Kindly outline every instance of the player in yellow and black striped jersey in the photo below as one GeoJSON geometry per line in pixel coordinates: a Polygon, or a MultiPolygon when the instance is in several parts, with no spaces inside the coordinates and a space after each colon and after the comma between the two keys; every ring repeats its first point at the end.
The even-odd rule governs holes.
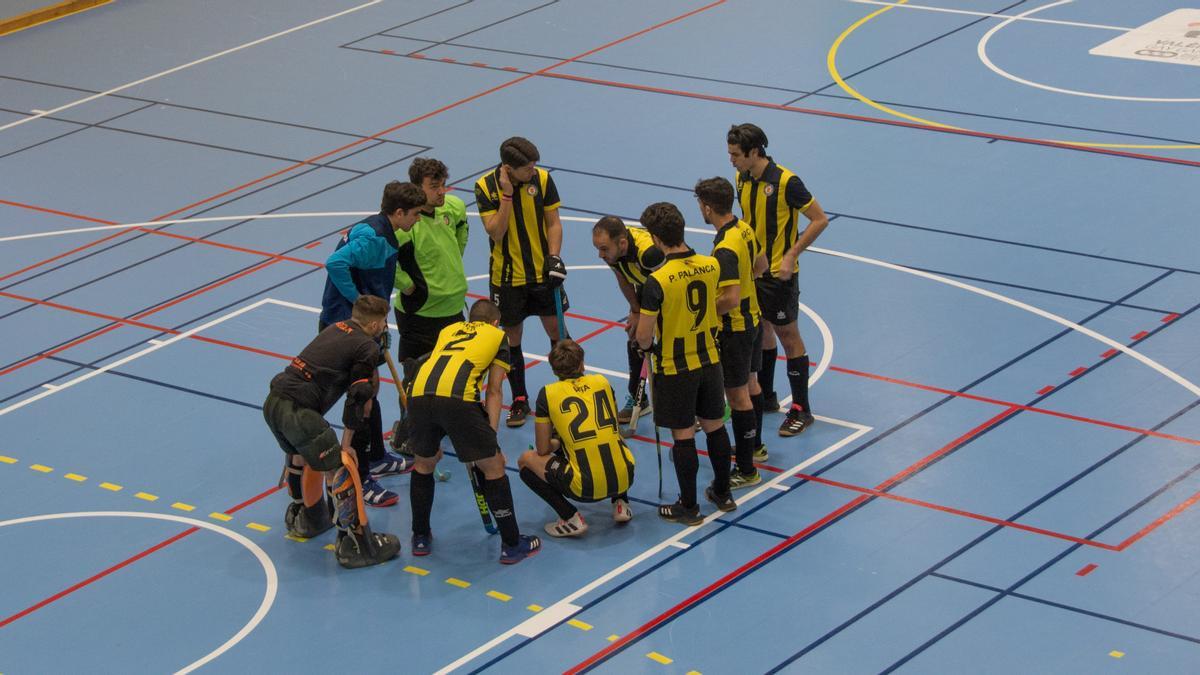
{"type": "Polygon", "coordinates": [[[536,449],[523,453],[518,462],[522,480],[557,512],[558,520],[545,525],[546,531],[553,536],[577,536],[583,534],[588,527],[579,511],[567,499],[589,502],[611,499],[613,504],[613,519],[619,523],[629,522],[630,514],[627,493],[633,481],[634,459],[619,433],[612,388],[603,375],[584,373],[584,350],[572,340],[563,340],[551,351],[548,360],[559,381],[546,386],[539,392],[535,406],[535,429],[536,449]]]}
{"type": "Polygon", "coordinates": [[[674,440],[672,456],[680,490],[679,501],[658,507],[661,518],[690,525],[702,523],[696,497],[697,451],[693,424],[698,420],[705,434],[715,479],[704,494],[724,512],[737,508],[729,494],[731,445],[722,420],[724,409],[723,383],[716,342],[720,322],[715,305],[720,288],[739,283],[736,278],[720,280],[719,262],[713,257],[695,253],[684,240],[684,217],[672,203],[660,202],[647,206],[640,219],[664,254],[665,262],[649,276],[643,289],[641,315],[636,335],[640,349],[649,350],[657,336],[658,346],[652,390],[655,423],[670,429],[674,440]]]}
{"type": "Polygon", "coordinates": [[[793,401],[779,431],[783,437],[799,434],[813,423],[808,397],[809,358],[796,321],[798,309],[798,256],[811,245],[828,225],[829,218],[798,176],[775,163],[766,153],[768,141],[762,129],[750,123],[732,126],[727,135],[727,147],[731,163],[737,171],[737,192],[744,219],[752,226],[770,264],[757,283],[760,304],[764,320],[762,367],[758,376],[763,392],[765,410],[776,411],[779,407],[774,387],[774,369],[777,356],[776,337],[783,343],[787,360],[787,373],[793,401]],[[802,233],[798,231],[800,214],[809,220],[802,233]]]}
{"type": "Polygon", "coordinates": [[[482,492],[502,537],[501,563],[511,564],[540,550],[538,537],[520,535],[513,509],[511,487],[505,471],[505,458],[498,445],[497,434],[504,376],[511,364],[506,335],[498,326],[500,310],[489,300],[479,300],[472,305],[467,321],[449,325],[442,330],[432,351],[413,377],[409,413],[412,424],[408,441],[416,459],[410,489],[414,555],[428,555],[432,548],[430,517],[434,496],[434,470],[442,455],[439,444],[448,435],[460,462],[473,464],[483,473],[482,492]],[[486,375],[486,397],[480,402],[480,385],[486,375]]]}
{"type": "Polygon", "coordinates": [[[762,333],[755,280],[767,267],[766,257],[760,252],[753,230],[744,222],[732,214],[734,188],[727,179],[716,177],[699,181],[693,189],[704,221],[717,229],[713,253],[721,268],[721,279],[736,278],[739,283],[723,287],[716,304],[718,313],[723,314],[720,338],[720,356],[726,397],[730,405],[737,467],[730,477],[731,489],[748,487],[762,481],[754,465],[756,449],[765,457],[765,449],[759,442],[762,415],[761,392],[755,375],[760,367],[762,333]]]}
{"type": "MultiPolygon", "coordinates": [[[[490,254],[490,298],[501,310],[500,324],[508,336],[515,366],[509,374],[513,400],[506,423],[510,428],[523,425],[529,412],[528,396],[525,385],[522,347],[523,321],[530,316],[539,316],[552,345],[558,340],[560,331],[556,315],[556,295],[560,295],[563,311],[570,307],[567,295],[561,287],[568,271],[561,259],[562,228],[559,212],[560,200],[557,189],[549,172],[536,166],[541,154],[533,143],[521,137],[511,137],[500,145],[500,165],[476,181],[475,195],[479,212],[489,238],[490,254]]],[[[564,325],[561,334],[568,335],[564,325]]]]}
{"type": "Polygon", "coordinates": [[[625,403],[618,412],[618,422],[625,424],[631,420],[639,380],[642,358],[633,339],[640,314],[640,295],[642,287],[652,270],[663,262],[662,252],[655,246],[649,233],[644,229],[627,227],[621,219],[615,216],[604,216],[593,227],[593,244],[602,260],[612,268],[622,294],[629,303],[627,355],[629,371],[628,392],[625,403]]]}

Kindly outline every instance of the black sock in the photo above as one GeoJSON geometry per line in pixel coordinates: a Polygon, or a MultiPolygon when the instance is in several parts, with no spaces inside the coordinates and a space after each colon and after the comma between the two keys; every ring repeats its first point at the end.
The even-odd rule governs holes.
{"type": "Polygon", "coordinates": [[[764,398],[762,392],[750,396],[755,418],[755,448],[762,444],[762,425],[764,413],[764,398]]]}
{"type": "Polygon", "coordinates": [[[729,493],[730,466],[732,450],[727,428],[723,425],[714,431],[706,432],[707,450],[714,472],[714,491],[719,495],[724,495],[729,493]]]}
{"type": "Polygon", "coordinates": [[[510,344],[511,369],[508,374],[509,381],[513,399],[528,397],[525,382],[525,360],[523,354],[521,344],[510,344]]]}
{"type": "Polygon", "coordinates": [[[733,430],[738,470],[745,475],[754,472],[753,459],[753,453],[758,443],[756,426],[756,414],[754,409],[748,410],[732,410],[731,415],[731,421],[733,430]]]}
{"type": "Polygon", "coordinates": [[[377,398],[373,399],[369,422],[370,426],[369,449],[366,455],[368,462],[376,462],[383,459],[386,447],[383,435],[383,425],[381,407],[377,398]]]}
{"type": "Polygon", "coordinates": [[[520,476],[522,480],[531,490],[545,501],[553,508],[560,519],[567,520],[574,516],[577,510],[559,491],[545,481],[530,469],[526,467],[520,470],[520,476]]]}
{"type": "Polygon", "coordinates": [[[290,455],[289,458],[289,465],[285,467],[286,483],[289,495],[293,501],[303,503],[303,481],[302,483],[303,469],[299,467],[290,466],[290,455]]]}
{"type": "Polygon", "coordinates": [[[506,474],[497,479],[483,481],[482,490],[489,508],[499,530],[504,545],[512,547],[518,544],[520,534],[514,511],[512,494],[509,480],[506,474]]]}
{"type": "Polygon", "coordinates": [[[637,395],[637,389],[641,373],[641,367],[643,358],[638,352],[637,345],[630,340],[627,344],[627,354],[629,373],[628,392],[631,397],[637,395]]]}
{"type": "Polygon", "coordinates": [[[697,499],[696,478],[698,470],[698,457],[694,438],[683,440],[675,440],[671,453],[680,492],[680,500],[685,507],[693,508],[697,507],[697,499]]]}
{"type": "Polygon", "coordinates": [[[410,506],[412,514],[412,533],[427,535],[431,534],[430,521],[430,516],[434,499],[435,487],[435,482],[433,474],[423,474],[417,471],[412,471],[410,482],[410,506]]]}
{"type": "Polygon", "coordinates": [[[799,405],[802,410],[809,412],[808,390],[809,360],[808,354],[787,360],[787,373],[791,388],[793,404],[799,405]]]}
{"type": "Polygon", "coordinates": [[[611,497],[611,501],[615,503],[616,501],[620,500],[628,502],[629,500],[627,492],[624,492],[611,497]]]}
{"type": "Polygon", "coordinates": [[[356,430],[351,440],[351,446],[354,452],[360,481],[364,482],[369,479],[370,447],[370,428],[365,429],[356,430]]]}
{"type": "Polygon", "coordinates": [[[758,376],[759,382],[763,397],[769,397],[775,394],[775,386],[774,381],[778,352],[778,348],[762,349],[762,361],[758,376]]]}

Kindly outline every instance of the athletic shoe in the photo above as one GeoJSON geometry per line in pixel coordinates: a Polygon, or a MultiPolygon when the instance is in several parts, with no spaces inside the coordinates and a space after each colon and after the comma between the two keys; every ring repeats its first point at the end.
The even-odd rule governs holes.
{"type": "MultiPolygon", "coordinates": [[[[632,416],[633,410],[636,406],[637,402],[633,395],[627,395],[622,408],[618,411],[617,418],[619,424],[629,424],[632,420],[632,416]]],[[[643,406],[640,414],[644,416],[652,410],[648,401],[643,400],[642,403],[643,406]]]]}
{"type": "Polygon", "coordinates": [[[376,479],[383,477],[395,475],[400,475],[412,471],[414,465],[405,458],[397,454],[385,450],[382,459],[370,463],[369,467],[369,471],[371,478],[376,479]]]}
{"type": "Polygon", "coordinates": [[[800,434],[808,428],[814,423],[814,419],[811,413],[802,409],[799,405],[793,404],[787,413],[786,417],[779,429],[779,435],[786,437],[794,436],[800,434]]]}
{"type": "Polygon", "coordinates": [[[730,492],[723,495],[718,495],[711,484],[705,490],[705,495],[706,499],[715,505],[721,512],[730,512],[737,509],[737,505],[730,492]]]}
{"type": "Polygon", "coordinates": [[[569,519],[565,520],[559,519],[553,522],[546,523],[544,527],[547,533],[555,537],[573,537],[582,535],[587,531],[588,527],[580,512],[578,511],[569,519]]]}
{"type": "Polygon", "coordinates": [[[398,494],[385,488],[381,485],[372,477],[362,482],[363,498],[364,503],[370,506],[379,507],[389,507],[398,503],[399,499],[398,494]]]}
{"type": "Polygon", "coordinates": [[[730,491],[752,487],[760,483],[762,479],[760,474],[756,469],[749,473],[743,473],[735,468],[732,471],[730,477],[730,491]]]}
{"type": "Polygon", "coordinates": [[[623,499],[618,499],[613,501],[613,519],[615,523],[622,524],[629,522],[632,518],[632,513],[629,506],[629,502],[623,499]]]}
{"type": "Polygon", "coordinates": [[[335,553],[338,563],[345,568],[359,568],[383,563],[395,557],[399,553],[401,546],[398,538],[391,534],[374,534],[369,527],[364,527],[364,533],[356,534],[343,530],[339,530],[335,553]]]}
{"type": "Polygon", "coordinates": [[[527,558],[537,554],[541,549],[541,543],[540,538],[534,535],[520,535],[517,545],[509,547],[502,544],[499,562],[506,565],[515,564],[527,558]]]}
{"type": "Polygon", "coordinates": [[[680,502],[675,503],[667,505],[660,505],[658,511],[659,516],[665,520],[691,526],[699,525],[703,522],[703,518],[700,514],[699,506],[687,507],[680,502]]]}
{"type": "Polygon", "coordinates": [[[765,445],[759,445],[754,451],[752,455],[752,460],[755,462],[764,462],[768,460],[769,456],[767,448],[765,445]]]}
{"type": "Polygon", "coordinates": [[[780,405],[777,393],[771,392],[769,395],[764,393],[763,406],[763,413],[776,413],[780,411],[780,405]]]}
{"type": "Polygon", "coordinates": [[[530,408],[526,397],[520,397],[514,399],[507,416],[506,421],[506,426],[512,428],[520,427],[524,425],[530,412],[530,408]]]}
{"type": "Polygon", "coordinates": [[[432,534],[418,534],[414,533],[411,539],[412,555],[419,557],[429,555],[432,550],[432,534]]]}
{"type": "Polygon", "coordinates": [[[327,531],[333,527],[332,508],[328,501],[323,501],[321,510],[305,508],[301,502],[292,502],[285,513],[285,524],[289,534],[302,538],[313,538],[327,531]],[[314,518],[312,511],[317,511],[318,515],[314,518]]]}

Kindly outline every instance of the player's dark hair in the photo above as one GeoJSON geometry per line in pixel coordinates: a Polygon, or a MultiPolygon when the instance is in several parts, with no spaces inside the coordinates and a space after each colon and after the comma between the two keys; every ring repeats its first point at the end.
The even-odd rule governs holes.
{"type": "Polygon", "coordinates": [[[480,299],[471,305],[468,317],[470,321],[476,321],[488,323],[492,323],[500,319],[500,311],[497,305],[488,299],[480,299]]]}
{"type": "Polygon", "coordinates": [[[756,125],[748,123],[732,125],[727,134],[727,144],[738,146],[745,155],[749,156],[753,150],[757,150],[760,156],[765,157],[768,140],[764,131],[756,125]]]}
{"type": "Polygon", "coordinates": [[[352,307],[351,319],[360,325],[364,325],[371,322],[378,320],[387,316],[389,312],[389,306],[387,301],[377,296],[364,294],[359,296],[352,307]]]}
{"type": "Polygon", "coordinates": [[[731,212],[735,196],[733,185],[726,179],[722,177],[712,177],[714,178],[703,179],[697,182],[694,188],[694,193],[697,199],[710,208],[719,215],[725,215],[731,212]]]}
{"type": "Polygon", "coordinates": [[[540,160],[540,155],[535,145],[530,141],[522,137],[511,137],[503,142],[500,147],[500,159],[502,163],[513,168],[519,168],[540,160]]]}
{"type": "Polygon", "coordinates": [[[408,170],[408,177],[411,182],[419,186],[422,184],[424,178],[429,178],[436,181],[439,180],[445,181],[448,177],[448,170],[445,164],[439,160],[433,158],[417,157],[411,164],[408,170]]]}
{"type": "Polygon", "coordinates": [[[605,216],[596,222],[593,228],[593,235],[600,232],[604,232],[611,240],[615,242],[622,238],[628,238],[628,231],[626,225],[619,217],[611,216],[605,216]]]}
{"type": "Polygon", "coordinates": [[[423,190],[412,183],[402,183],[398,181],[391,181],[385,186],[381,206],[381,212],[390,215],[399,209],[407,211],[411,209],[424,206],[426,202],[423,190]]]}
{"type": "Polygon", "coordinates": [[[681,213],[675,205],[667,202],[660,202],[649,205],[643,212],[640,221],[643,226],[666,246],[671,247],[679,246],[683,243],[685,222],[681,213]]]}
{"type": "Polygon", "coordinates": [[[584,374],[584,350],[578,343],[568,338],[559,341],[549,354],[548,361],[555,375],[561,379],[567,379],[579,377],[584,374]]]}

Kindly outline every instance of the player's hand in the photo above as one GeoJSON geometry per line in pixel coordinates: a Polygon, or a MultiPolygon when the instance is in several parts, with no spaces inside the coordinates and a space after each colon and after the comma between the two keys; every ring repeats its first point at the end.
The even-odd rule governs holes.
{"type": "Polygon", "coordinates": [[[567,268],[559,256],[551,254],[547,256],[545,273],[547,278],[547,282],[552,288],[561,286],[567,275],[567,268]]]}
{"type": "Polygon", "coordinates": [[[391,340],[390,330],[385,327],[385,328],[379,337],[379,342],[381,350],[385,351],[389,351],[392,343],[391,340]]]}
{"type": "Polygon", "coordinates": [[[776,277],[782,281],[788,281],[794,275],[797,262],[797,255],[791,255],[786,253],[781,257],[780,270],[776,277]]]}
{"type": "Polygon", "coordinates": [[[502,165],[500,170],[498,182],[501,194],[501,197],[507,196],[511,198],[513,195],[513,182],[507,165],[502,165]]]}
{"type": "Polygon", "coordinates": [[[639,311],[630,310],[627,320],[627,334],[630,340],[634,339],[636,332],[640,315],[639,311]]]}

